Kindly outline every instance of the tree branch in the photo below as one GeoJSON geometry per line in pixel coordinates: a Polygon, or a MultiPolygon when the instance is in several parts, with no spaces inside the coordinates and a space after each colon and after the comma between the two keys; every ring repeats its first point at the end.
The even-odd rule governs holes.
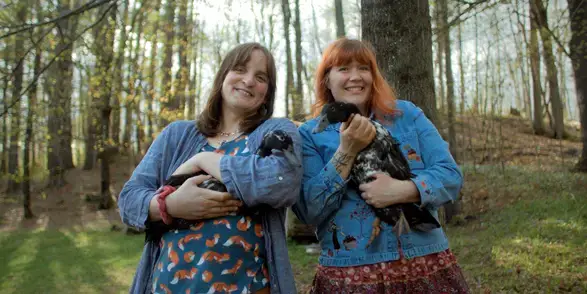
{"type": "MultiPolygon", "coordinates": [[[[559,47],[568,58],[571,58],[570,54],[560,40],[554,33],[549,26],[543,26],[549,34],[552,37],[559,47]]],[[[519,16],[530,17],[518,11],[517,7],[515,7],[514,10],[518,17],[519,19],[519,16]]],[[[519,21],[518,21],[519,23],[521,22],[519,21]]]]}
{"type": "MultiPolygon", "coordinates": [[[[439,30],[449,28],[453,26],[461,23],[465,21],[470,17],[464,18],[466,19],[461,19],[462,16],[474,9],[479,5],[482,4],[492,1],[490,0],[480,0],[472,2],[461,0],[458,1],[460,2],[469,5],[467,8],[462,11],[455,17],[451,20],[443,27],[437,27],[432,30],[433,35],[438,34],[439,30]]],[[[490,5],[488,5],[485,9],[481,10],[483,11],[492,7],[498,4],[498,2],[495,2],[490,5]]]]}
{"type": "Polygon", "coordinates": [[[3,78],[10,78],[10,81],[14,75],[16,70],[20,65],[26,58],[27,55],[34,49],[36,45],[40,42],[51,32],[52,28],[48,30],[36,41],[35,42],[31,36],[31,41],[33,44],[22,56],[17,62],[13,69],[7,76],[3,76],[3,78]]]}
{"type": "Polygon", "coordinates": [[[28,85],[19,95],[18,97],[13,97],[14,100],[11,103],[0,115],[0,119],[1,118],[8,113],[10,109],[16,105],[16,103],[19,103],[24,94],[26,94],[38,80],[41,75],[47,70],[64,51],[70,48],[77,39],[78,39],[89,30],[93,28],[104,20],[106,16],[111,9],[117,5],[115,0],[104,12],[96,22],[87,27],[80,33],[70,42],[63,47],[39,72],[38,74],[34,76],[32,81],[28,85]]]}
{"type": "Polygon", "coordinates": [[[117,0],[94,0],[81,6],[76,9],[65,14],[50,20],[30,24],[26,24],[10,27],[4,27],[9,29],[16,28],[16,30],[12,31],[0,36],[0,40],[8,37],[15,34],[25,31],[30,30],[36,27],[58,22],[58,21],[80,14],[97,7],[112,1],[116,2],[117,0]]]}

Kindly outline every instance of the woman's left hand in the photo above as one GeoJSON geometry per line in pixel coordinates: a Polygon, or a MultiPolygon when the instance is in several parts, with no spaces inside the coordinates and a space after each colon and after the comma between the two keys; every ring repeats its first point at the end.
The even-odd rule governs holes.
{"type": "Polygon", "coordinates": [[[412,203],[420,201],[420,197],[419,192],[415,184],[409,180],[402,181],[391,177],[385,174],[380,173],[374,175],[374,180],[368,183],[359,185],[359,189],[362,193],[361,196],[366,202],[368,204],[376,208],[383,208],[392,205],[402,203],[412,203]]]}

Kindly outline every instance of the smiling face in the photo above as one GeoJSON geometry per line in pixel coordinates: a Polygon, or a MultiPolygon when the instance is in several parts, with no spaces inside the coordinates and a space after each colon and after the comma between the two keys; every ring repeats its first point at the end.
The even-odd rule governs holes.
{"type": "Polygon", "coordinates": [[[337,66],[333,66],[329,72],[327,86],[335,100],[341,102],[352,103],[358,106],[363,115],[367,115],[367,106],[371,97],[373,79],[370,66],[366,64],[362,64],[354,60],[348,64],[337,66]]]}
{"type": "Polygon", "coordinates": [[[228,72],[222,84],[222,91],[223,107],[241,113],[254,111],[260,107],[265,101],[266,96],[268,89],[267,58],[261,50],[254,50],[251,55],[247,63],[242,65],[237,65],[228,72]]]}

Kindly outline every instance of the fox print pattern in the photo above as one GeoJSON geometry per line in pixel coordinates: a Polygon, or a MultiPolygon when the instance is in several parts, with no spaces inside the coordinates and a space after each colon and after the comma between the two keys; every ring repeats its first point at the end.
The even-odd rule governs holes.
{"type": "MultiPolygon", "coordinates": [[[[153,293],[253,293],[269,286],[270,280],[265,264],[264,232],[260,215],[249,215],[235,214],[199,222],[192,225],[189,229],[168,231],[162,235],[159,245],[161,250],[152,279],[152,287],[153,293]]],[[[246,148],[246,138],[240,138],[237,143],[242,144],[238,149],[223,150],[225,154],[240,156],[246,148]]]]}

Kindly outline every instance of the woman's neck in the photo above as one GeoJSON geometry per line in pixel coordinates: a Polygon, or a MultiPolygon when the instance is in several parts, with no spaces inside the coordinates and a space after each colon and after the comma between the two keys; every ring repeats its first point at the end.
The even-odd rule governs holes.
{"type": "Polygon", "coordinates": [[[220,127],[219,131],[226,133],[233,133],[240,132],[240,124],[243,119],[242,116],[234,112],[227,109],[223,109],[220,127]]]}

